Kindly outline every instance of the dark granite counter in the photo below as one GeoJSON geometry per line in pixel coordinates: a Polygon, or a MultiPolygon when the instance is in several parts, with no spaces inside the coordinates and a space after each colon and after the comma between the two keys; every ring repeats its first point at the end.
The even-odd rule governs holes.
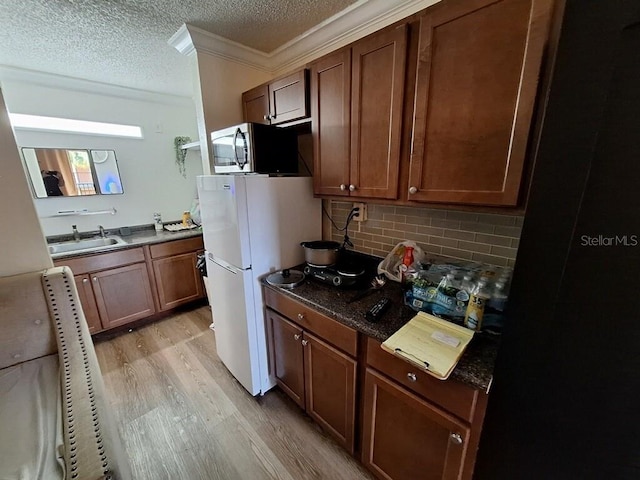
{"type": "MultiPolygon", "coordinates": [[[[399,284],[389,281],[385,286],[366,297],[352,303],[347,303],[359,290],[336,288],[308,278],[300,285],[292,289],[288,289],[272,286],[265,282],[266,276],[261,279],[263,285],[292,298],[362,333],[383,342],[408,322],[417,313],[403,303],[403,293],[399,284]],[[383,297],[389,297],[392,301],[392,306],[377,323],[371,323],[364,318],[364,313],[383,297]]],[[[490,384],[499,342],[498,338],[477,332],[450,377],[475,388],[486,390],[490,384]]]]}
{"type": "MultiPolygon", "coordinates": [[[[91,255],[137,247],[151,244],[160,243],[187,238],[202,236],[202,228],[200,227],[188,230],[173,232],[165,230],[157,233],[152,225],[141,227],[131,227],[131,235],[124,235],[120,234],[118,229],[111,231],[110,235],[119,237],[126,243],[121,245],[113,245],[102,248],[89,251],[80,251],[61,253],[51,257],[57,260],[75,257],[85,255],[91,255]]],[[[73,241],[72,235],[60,235],[56,236],[47,237],[48,243],[68,241],[73,241]]],[[[84,235],[83,238],[92,238],[84,235]]]]}

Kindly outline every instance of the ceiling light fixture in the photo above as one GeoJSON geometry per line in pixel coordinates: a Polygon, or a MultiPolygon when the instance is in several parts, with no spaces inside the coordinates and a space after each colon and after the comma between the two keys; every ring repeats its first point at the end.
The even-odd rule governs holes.
{"type": "Polygon", "coordinates": [[[45,130],[59,132],[114,136],[132,138],[143,138],[141,126],[127,125],[79,120],[23,114],[10,113],[9,115],[12,126],[18,129],[45,130]]]}

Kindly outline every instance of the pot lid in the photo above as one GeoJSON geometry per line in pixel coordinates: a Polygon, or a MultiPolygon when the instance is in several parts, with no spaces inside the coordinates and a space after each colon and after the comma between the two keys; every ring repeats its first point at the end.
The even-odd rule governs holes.
{"type": "Polygon", "coordinates": [[[300,271],[291,269],[283,269],[285,270],[278,271],[271,274],[266,278],[267,283],[271,285],[280,287],[285,288],[293,288],[299,285],[304,281],[305,277],[304,273],[300,271]]]}

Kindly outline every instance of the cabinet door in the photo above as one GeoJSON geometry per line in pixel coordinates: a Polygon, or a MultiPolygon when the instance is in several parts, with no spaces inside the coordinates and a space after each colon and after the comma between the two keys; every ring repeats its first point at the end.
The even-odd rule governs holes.
{"type": "Polygon", "coordinates": [[[309,116],[307,85],[307,70],[304,69],[284,78],[275,81],[269,84],[270,119],[272,124],[278,124],[304,118],[309,116]]]}
{"type": "Polygon", "coordinates": [[[349,174],[351,106],[350,102],[351,88],[351,51],[347,49],[328,56],[314,63],[311,69],[311,95],[312,133],[314,148],[314,194],[348,196],[349,174]]]}
{"type": "Polygon", "coordinates": [[[196,269],[196,253],[188,253],[160,259],[153,260],[153,267],[161,311],[168,310],[185,303],[199,299],[203,296],[203,291],[201,279],[196,269]]]}
{"type": "Polygon", "coordinates": [[[91,281],[100,315],[104,327],[109,328],[125,324],[152,315],[155,311],[146,264],[140,263],[91,274],[91,281]]]}
{"type": "Polygon", "coordinates": [[[455,418],[368,368],[365,377],[364,424],[363,429],[362,461],[377,477],[387,480],[452,480],[461,478],[464,457],[467,452],[467,444],[470,432],[469,427],[455,418]]]}
{"type": "Polygon", "coordinates": [[[340,443],[349,453],[354,453],[355,405],[355,378],[357,361],[310,334],[305,331],[303,340],[305,372],[306,412],[340,443]]]}
{"type": "Polygon", "coordinates": [[[268,86],[264,84],[243,93],[242,97],[243,107],[243,113],[244,121],[265,124],[269,124],[269,99],[268,86]]]}
{"type": "Polygon", "coordinates": [[[302,330],[296,325],[267,308],[266,312],[269,334],[272,365],[271,369],[277,383],[301,408],[305,408],[304,374],[303,363],[302,330]]]}
{"type": "Polygon", "coordinates": [[[546,40],[550,13],[550,0],[475,0],[466,2],[452,2],[421,18],[412,151],[408,199],[420,201],[513,206],[517,204],[544,45],[546,40]]]}
{"type": "Polygon", "coordinates": [[[97,333],[103,330],[100,320],[99,314],[94,295],[89,275],[80,275],[74,276],[75,284],[77,289],[80,302],[88,325],[89,331],[92,334],[97,333]]]}
{"type": "Polygon", "coordinates": [[[393,29],[356,43],[352,48],[352,108],[350,182],[351,195],[377,198],[396,199],[398,195],[398,186],[406,56],[407,48],[407,25],[393,29]]]}

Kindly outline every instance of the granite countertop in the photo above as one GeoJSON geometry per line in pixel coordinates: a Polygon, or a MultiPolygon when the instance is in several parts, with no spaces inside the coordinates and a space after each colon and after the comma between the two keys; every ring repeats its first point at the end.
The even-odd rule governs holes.
{"type": "MultiPolygon", "coordinates": [[[[89,251],[78,251],[61,253],[51,257],[56,260],[86,255],[91,255],[137,247],[150,244],[160,243],[187,238],[202,236],[202,228],[200,227],[188,230],[173,232],[165,230],[161,232],[156,232],[153,225],[138,227],[131,227],[131,235],[123,235],[119,233],[119,229],[109,230],[109,236],[117,236],[127,243],[119,245],[113,245],[98,249],[89,251]]],[[[48,244],[73,240],[72,235],[60,235],[56,236],[47,237],[48,244]]],[[[83,233],[82,238],[94,238],[96,235],[88,236],[83,233]]]]}
{"type": "MultiPolygon", "coordinates": [[[[354,329],[379,341],[383,342],[408,322],[417,313],[403,303],[403,293],[399,284],[389,281],[385,286],[362,299],[351,303],[347,303],[359,290],[336,288],[308,278],[300,285],[292,289],[281,288],[267,284],[265,275],[262,279],[262,284],[302,303],[354,329]],[[389,297],[392,301],[392,305],[377,323],[371,323],[364,318],[364,313],[383,297],[389,297]]],[[[488,334],[481,333],[475,335],[450,377],[473,387],[486,391],[491,381],[499,343],[499,339],[488,334]]],[[[294,268],[301,270],[303,266],[294,268]]]]}

